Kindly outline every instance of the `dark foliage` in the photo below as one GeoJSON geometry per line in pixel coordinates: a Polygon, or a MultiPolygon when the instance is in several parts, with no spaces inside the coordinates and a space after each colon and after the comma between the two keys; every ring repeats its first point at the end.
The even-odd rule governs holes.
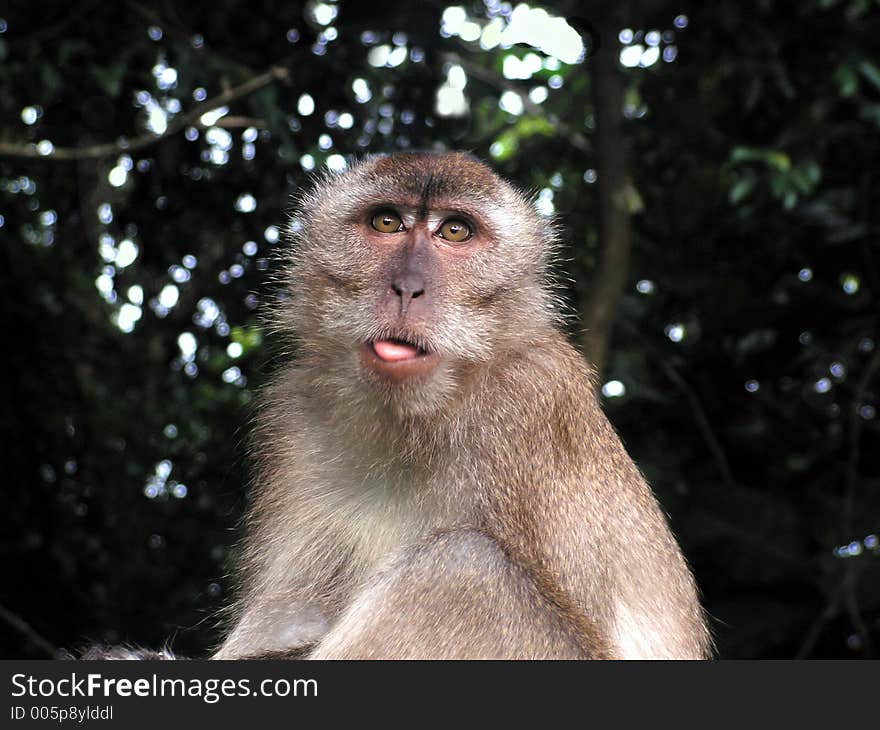
{"type": "Polygon", "coordinates": [[[657,492],[698,576],[722,657],[875,657],[880,637],[880,419],[880,304],[880,71],[876,59],[880,6],[873,0],[689,3],[633,2],[621,38],[597,38],[591,30],[604,3],[546,3],[549,13],[571,18],[587,40],[587,60],[560,62],[525,43],[481,48],[469,24],[508,23],[509,5],[474,1],[451,13],[441,3],[181,3],[13,2],[0,20],[0,327],[4,335],[0,439],[5,486],[0,547],[6,574],[0,594],[0,654],[35,658],[88,643],[131,642],[199,655],[217,639],[218,612],[229,598],[236,528],[246,500],[249,400],[283,352],[258,315],[275,297],[270,279],[291,198],[311,169],[342,165],[345,155],[408,148],[471,148],[557,213],[568,235],[561,270],[573,312],[588,295],[599,255],[590,52],[624,50],[624,109],[633,253],[602,377],[608,412],[657,492]],[[180,118],[224,93],[232,97],[224,116],[180,118]],[[443,115],[436,99],[442,86],[447,110],[462,102],[464,115],[443,115]]]}

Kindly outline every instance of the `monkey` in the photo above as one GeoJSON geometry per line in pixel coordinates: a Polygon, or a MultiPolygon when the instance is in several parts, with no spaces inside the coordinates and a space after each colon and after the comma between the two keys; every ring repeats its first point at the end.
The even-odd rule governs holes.
{"type": "MultiPolygon", "coordinates": [[[[371,156],[318,180],[301,197],[288,236],[287,260],[280,274],[287,295],[272,313],[272,327],[292,337],[293,352],[263,391],[253,435],[256,469],[240,568],[240,589],[229,631],[212,658],[373,659],[700,659],[711,657],[711,639],[690,571],[654,495],[599,407],[594,370],[566,338],[550,272],[559,237],[555,224],[535,212],[527,197],[469,153],[401,153],[371,156]]],[[[139,658],[136,651],[110,649],[105,658],[139,658]]],[[[148,658],[175,658],[167,651],[148,658]]]]}
{"type": "Polygon", "coordinates": [[[275,328],[293,337],[294,353],[265,389],[254,431],[256,470],[253,501],[247,516],[238,599],[231,628],[212,658],[402,659],[703,659],[711,656],[711,639],[692,575],[654,495],[601,410],[596,393],[596,373],[564,335],[550,271],[559,237],[555,224],[537,214],[527,197],[468,153],[402,152],[368,157],[319,180],[301,196],[288,236],[289,258],[281,274],[288,295],[272,315],[275,328]]]}
{"type": "Polygon", "coordinates": [[[167,647],[160,650],[151,650],[138,647],[122,646],[109,646],[91,645],[84,651],[78,659],[85,660],[115,660],[120,661],[143,660],[176,660],[182,658],[176,655],[167,647]]]}

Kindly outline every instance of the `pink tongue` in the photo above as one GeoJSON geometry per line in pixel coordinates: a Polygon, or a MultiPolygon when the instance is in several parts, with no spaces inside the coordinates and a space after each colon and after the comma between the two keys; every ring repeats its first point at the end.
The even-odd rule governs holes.
{"type": "Polygon", "coordinates": [[[373,348],[377,356],[384,361],[395,362],[410,359],[417,357],[419,353],[419,349],[411,345],[393,341],[385,340],[378,340],[373,343],[373,348]]]}

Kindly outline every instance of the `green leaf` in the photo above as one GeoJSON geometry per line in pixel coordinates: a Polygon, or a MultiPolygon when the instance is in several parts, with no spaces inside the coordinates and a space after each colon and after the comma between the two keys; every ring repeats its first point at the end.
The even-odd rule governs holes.
{"type": "Polygon", "coordinates": [[[763,155],[761,151],[746,147],[738,146],[734,148],[730,154],[731,161],[736,162],[747,162],[761,160],[763,159],[763,155]]]}
{"type": "Polygon", "coordinates": [[[737,205],[750,195],[756,185],[756,178],[752,176],[748,176],[739,179],[731,186],[728,197],[729,201],[732,205],[737,205]]]}
{"type": "Polygon", "coordinates": [[[514,130],[510,129],[499,135],[490,147],[490,153],[495,160],[502,161],[509,159],[517,150],[519,145],[517,137],[514,130]]]}
{"type": "Polygon", "coordinates": [[[504,161],[516,153],[522,140],[535,136],[552,136],[554,132],[552,125],[542,116],[521,118],[517,123],[500,134],[490,147],[490,153],[495,160],[504,161]]]}
{"type": "Polygon", "coordinates": [[[786,176],[781,174],[775,174],[771,176],[770,184],[774,197],[781,198],[789,189],[788,180],[786,176]]]}
{"type": "Polygon", "coordinates": [[[730,158],[732,162],[763,162],[771,167],[781,171],[787,171],[791,165],[790,157],[786,154],[778,151],[759,148],[753,148],[741,146],[737,146],[731,151],[730,158]]]}
{"type": "Polygon", "coordinates": [[[840,95],[847,98],[853,96],[856,92],[858,88],[858,79],[856,73],[850,66],[844,65],[837,66],[834,76],[839,88],[840,95]]]}
{"type": "Polygon", "coordinates": [[[625,209],[628,214],[632,215],[643,212],[645,208],[645,204],[641,195],[631,180],[628,179],[622,191],[622,201],[625,209]]]}
{"type": "Polygon", "coordinates": [[[781,171],[786,171],[790,169],[791,165],[791,160],[787,154],[780,152],[769,152],[767,155],[766,160],[769,165],[781,171]]]}
{"type": "Polygon", "coordinates": [[[258,346],[262,343],[262,332],[258,328],[252,327],[236,326],[231,328],[229,337],[231,341],[241,345],[244,353],[258,346]]]}
{"type": "Polygon", "coordinates": [[[874,123],[875,125],[880,126],[880,104],[866,104],[861,108],[859,116],[863,119],[874,123]]]}
{"type": "Polygon", "coordinates": [[[45,64],[41,64],[40,71],[42,79],[42,83],[47,97],[52,96],[62,88],[64,82],[60,74],[51,65],[45,64]]]}
{"type": "Polygon", "coordinates": [[[119,96],[121,85],[126,69],[125,63],[118,63],[113,65],[105,67],[91,67],[92,75],[100,86],[109,97],[116,98],[119,96]]]}
{"type": "Polygon", "coordinates": [[[859,70],[868,81],[874,86],[876,90],[880,91],[880,69],[870,61],[864,60],[859,65],[859,70]]]}
{"type": "Polygon", "coordinates": [[[812,189],[812,185],[806,173],[802,167],[797,167],[791,171],[789,178],[793,186],[801,193],[807,193],[812,189]]]}
{"type": "Polygon", "coordinates": [[[554,131],[552,126],[544,116],[525,117],[516,123],[514,128],[519,136],[522,138],[538,135],[551,136],[554,131]]]}

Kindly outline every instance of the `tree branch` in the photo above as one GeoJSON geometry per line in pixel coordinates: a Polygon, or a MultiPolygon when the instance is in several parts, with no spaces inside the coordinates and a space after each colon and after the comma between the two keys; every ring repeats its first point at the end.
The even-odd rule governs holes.
{"type": "Polygon", "coordinates": [[[56,148],[48,155],[41,154],[33,144],[25,145],[0,142],[0,156],[33,159],[56,160],[72,160],[97,159],[127,152],[135,152],[153,145],[177,133],[186,127],[197,123],[202,115],[252,93],[272,83],[290,79],[288,70],[279,66],[274,66],[267,71],[198,105],[189,111],[174,118],[162,134],[145,134],[126,141],[71,148],[56,148]]]}
{"type": "Polygon", "coordinates": [[[853,406],[850,413],[849,430],[849,437],[850,445],[846,470],[846,489],[843,508],[843,539],[849,539],[854,529],[855,505],[858,480],[858,466],[860,458],[860,440],[862,428],[862,420],[859,414],[859,406],[864,399],[869,383],[880,366],[880,349],[878,349],[868,363],[856,387],[853,398],[853,406]]]}
{"type": "Polygon", "coordinates": [[[642,345],[655,359],[666,376],[684,395],[692,411],[696,425],[717,466],[724,483],[728,485],[735,484],[735,480],[727,457],[717,437],[699,398],[695,390],[668,360],[661,351],[648,341],[635,326],[625,320],[620,323],[622,327],[638,339],[642,345]]]}
{"type": "Polygon", "coordinates": [[[48,25],[45,25],[38,30],[27,35],[15,37],[7,41],[9,49],[17,51],[19,49],[29,45],[36,45],[47,42],[67,29],[72,23],[88,14],[92,6],[97,4],[98,0],[82,0],[75,5],[63,16],[58,20],[48,25]]]}
{"type": "Polygon", "coordinates": [[[0,604],[0,618],[19,633],[27,638],[32,643],[49,656],[53,658],[57,656],[58,652],[57,648],[48,640],[31,627],[30,624],[18,615],[0,604]]]}
{"type": "MultiPolygon", "coordinates": [[[[842,604],[861,640],[866,656],[870,657],[874,654],[870,630],[862,617],[858,599],[858,564],[851,558],[847,560],[842,578],[831,594],[827,604],[811,626],[795,658],[800,659],[807,658],[815,646],[826,623],[839,614],[842,604]]],[[[880,350],[878,350],[867,365],[863,374],[858,383],[854,394],[849,426],[849,440],[850,444],[845,477],[846,490],[842,512],[841,536],[844,541],[851,539],[855,527],[854,522],[860,448],[859,443],[862,427],[858,409],[865,396],[869,382],[880,365],[880,350]]]]}
{"type": "Polygon", "coordinates": [[[798,659],[805,659],[809,657],[820,637],[823,629],[826,624],[835,617],[839,609],[843,588],[843,583],[840,583],[833,591],[829,599],[828,603],[811,625],[800,647],[793,658],[798,659]]]}
{"type": "MultiPolygon", "coordinates": [[[[864,398],[871,380],[880,365],[880,350],[877,350],[868,363],[856,387],[850,414],[849,434],[850,446],[846,471],[846,491],[844,499],[842,520],[843,524],[843,540],[850,540],[855,529],[855,509],[858,484],[858,468],[860,457],[860,441],[862,429],[862,420],[859,414],[859,406],[864,398]]],[[[858,585],[859,571],[856,562],[852,558],[847,561],[843,581],[844,605],[852,623],[861,640],[865,656],[873,657],[873,645],[871,633],[862,616],[858,596],[858,585]]]]}

